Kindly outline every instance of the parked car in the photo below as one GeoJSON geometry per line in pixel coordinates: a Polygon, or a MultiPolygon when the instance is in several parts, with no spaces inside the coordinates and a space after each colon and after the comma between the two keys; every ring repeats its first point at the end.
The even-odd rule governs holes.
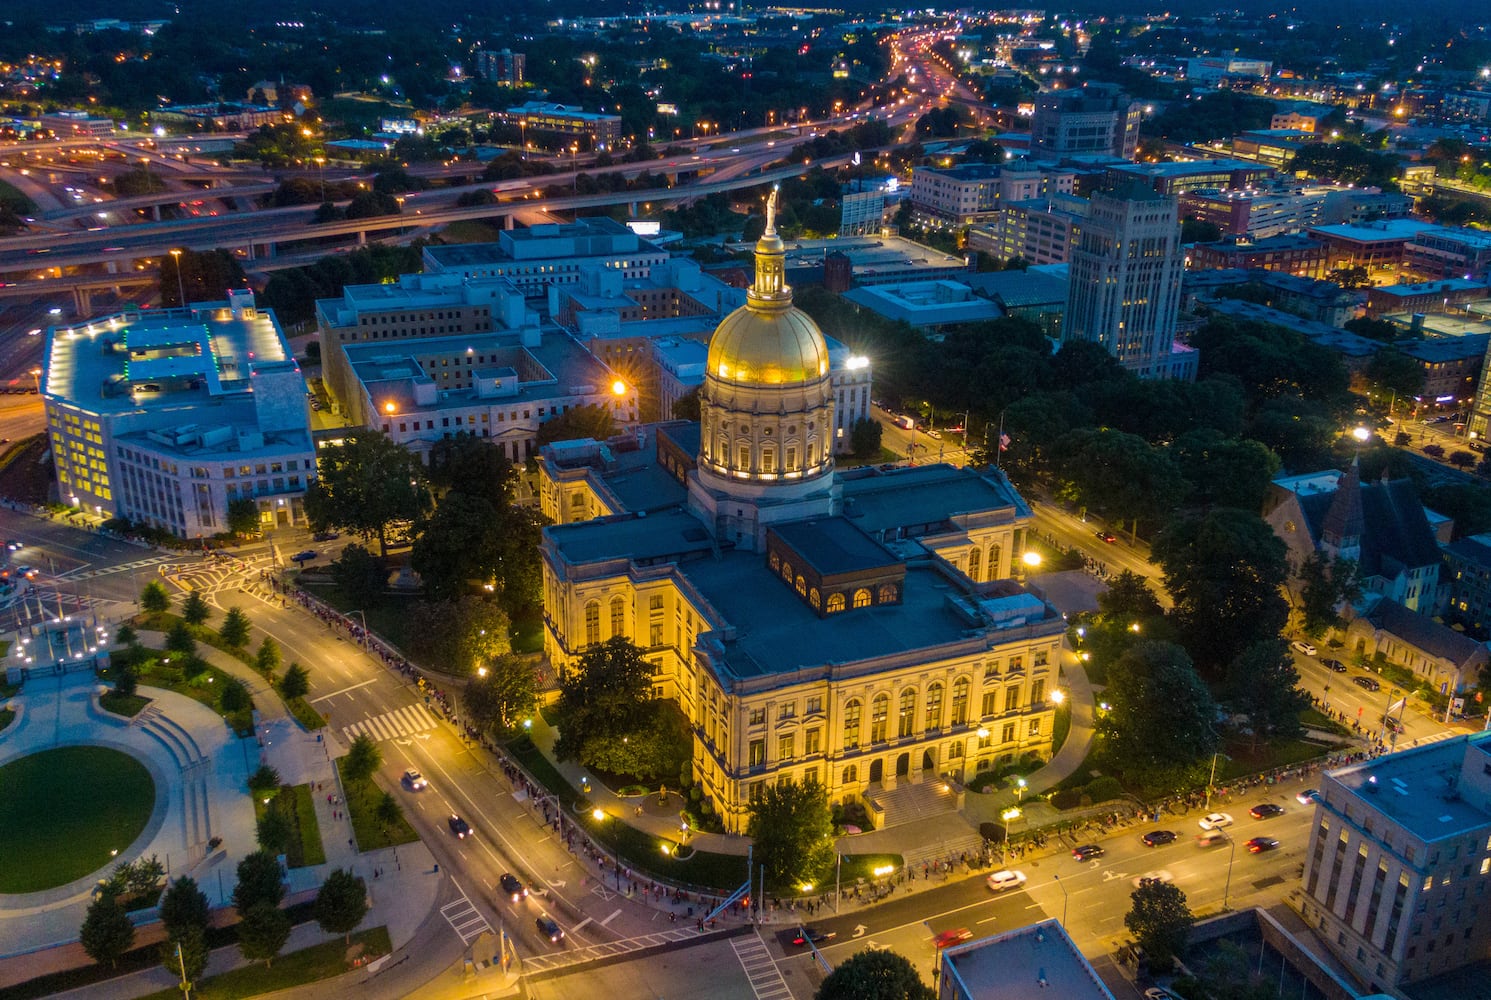
{"type": "Polygon", "coordinates": [[[499,882],[503,892],[514,904],[529,895],[529,890],[517,877],[510,873],[505,873],[500,876],[499,882]]]}
{"type": "Polygon", "coordinates": [[[1087,844],[1077,846],[1072,853],[1074,859],[1081,861],[1099,858],[1105,854],[1104,848],[1097,844],[1087,844]]]}
{"type": "Polygon", "coordinates": [[[1331,671],[1337,673],[1347,673],[1347,667],[1339,660],[1332,658],[1322,658],[1321,663],[1331,671]]]}
{"type": "Polygon", "coordinates": [[[1143,835],[1141,839],[1145,846],[1150,847],[1154,847],[1169,844],[1175,841],[1177,836],[1174,831],[1166,830],[1152,830],[1143,835]]]}
{"type": "Polygon", "coordinates": [[[992,891],[1001,892],[1018,888],[1026,882],[1027,877],[1023,872],[1011,870],[1001,870],[989,875],[987,879],[988,886],[992,891]]]}
{"type": "Polygon", "coordinates": [[[1255,819],[1262,819],[1275,817],[1283,814],[1285,810],[1279,805],[1272,803],[1260,803],[1250,808],[1249,813],[1255,819]]]}
{"type": "Polygon", "coordinates": [[[831,940],[836,937],[836,932],[823,930],[812,927],[798,927],[792,937],[792,943],[797,946],[803,946],[810,942],[817,944],[831,940]]]}
{"type": "Polygon", "coordinates": [[[419,791],[428,787],[428,782],[419,770],[411,768],[404,772],[401,780],[403,785],[411,791],[419,791]]]}
{"type": "Polygon", "coordinates": [[[1374,678],[1362,675],[1351,678],[1353,683],[1369,691],[1375,692],[1380,690],[1380,682],[1374,678]]]}
{"type": "Polygon", "coordinates": [[[1209,830],[1223,828],[1232,825],[1233,819],[1230,814],[1218,812],[1214,812],[1202,818],[1198,822],[1199,826],[1204,830],[1209,830]]]}
{"type": "Polygon", "coordinates": [[[462,818],[457,815],[453,814],[448,818],[448,824],[452,833],[462,840],[471,835],[473,832],[469,824],[462,818]]]}
{"type": "Polygon", "coordinates": [[[1291,647],[1295,650],[1303,654],[1311,656],[1315,655],[1317,651],[1317,647],[1312,643],[1305,640],[1296,640],[1291,643],[1291,647]]]}
{"type": "Polygon", "coordinates": [[[1267,837],[1256,837],[1248,840],[1245,845],[1250,853],[1261,853],[1274,850],[1280,846],[1280,842],[1276,839],[1267,837]]]}
{"type": "Polygon", "coordinates": [[[545,914],[536,918],[536,925],[540,934],[548,939],[552,943],[557,943],[564,939],[564,933],[555,920],[545,914]]]}

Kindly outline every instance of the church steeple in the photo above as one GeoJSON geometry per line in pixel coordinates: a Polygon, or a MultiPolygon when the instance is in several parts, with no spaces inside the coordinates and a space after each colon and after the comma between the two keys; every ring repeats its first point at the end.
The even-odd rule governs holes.
{"type": "Polygon", "coordinates": [[[1359,559],[1361,540],[1364,524],[1360,478],[1359,459],[1354,458],[1351,465],[1338,483],[1336,491],[1322,524],[1322,545],[1334,558],[1359,559]]]}

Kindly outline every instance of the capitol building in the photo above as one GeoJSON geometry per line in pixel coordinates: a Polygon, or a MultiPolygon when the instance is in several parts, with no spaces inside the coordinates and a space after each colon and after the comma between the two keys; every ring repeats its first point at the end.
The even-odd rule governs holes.
{"type": "Polygon", "coordinates": [[[834,455],[835,398],[825,337],[810,317],[796,308],[785,280],[785,251],[770,210],[746,303],[722,320],[709,341],[698,423],[666,422],[608,442],[563,442],[543,450],[540,501],[551,522],[542,541],[546,654],[559,672],[572,669],[586,646],[620,635],[634,641],[654,668],[654,696],[676,700],[694,728],[693,774],[729,832],[744,831],[750,804],[770,782],[819,780],[835,803],[861,802],[877,816],[876,797],[907,783],[972,780],[979,772],[1028,756],[1050,757],[1063,617],[1014,578],[1032,521],[1031,510],[1000,472],[933,465],[910,468],[837,470],[834,455]]]}

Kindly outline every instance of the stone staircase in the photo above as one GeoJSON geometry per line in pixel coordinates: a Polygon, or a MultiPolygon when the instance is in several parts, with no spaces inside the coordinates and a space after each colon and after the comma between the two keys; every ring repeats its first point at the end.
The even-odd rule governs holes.
{"type": "Polygon", "coordinates": [[[885,811],[879,825],[881,829],[955,812],[958,808],[956,796],[942,780],[928,780],[920,782],[900,782],[895,789],[872,786],[866,795],[885,811]]]}
{"type": "Polygon", "coordinates": [[[201,750],[190,732],[160,711],[156,706],[150,705],[133,719],[133,725],[164,747],[179,769],[181,776],[183,837],[192,860],[199,857],[205,852],[205,845],[212,835],[210,790],[207,782],[211,771],[211,761],[201,750]]]}

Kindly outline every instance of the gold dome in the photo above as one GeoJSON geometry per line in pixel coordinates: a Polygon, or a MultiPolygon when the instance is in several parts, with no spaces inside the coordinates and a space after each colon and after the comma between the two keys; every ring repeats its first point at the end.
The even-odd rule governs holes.
{"type": "Polygon", "coordinates": [[[815,381],[829,374],[829,354],[824,336],[810,316],[793,307],[791,289],[785,282],[785,249],[774,226],[776,197],[774,190],[767,204],[767,226],[755,249],[756,275],[745,304],[726,317],[717,328],[708,344],[707,371],[710,376],[734,384],[783,385],[815,381]]]}

